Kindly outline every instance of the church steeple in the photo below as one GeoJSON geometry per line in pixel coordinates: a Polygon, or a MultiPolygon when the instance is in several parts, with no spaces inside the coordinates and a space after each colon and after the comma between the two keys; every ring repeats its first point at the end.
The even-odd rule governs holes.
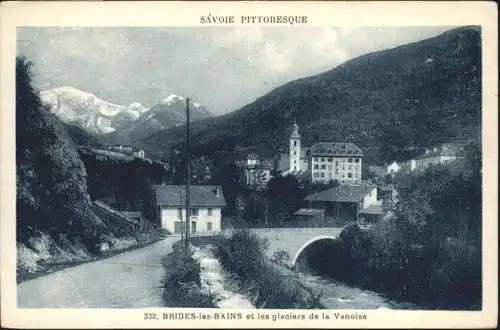
{"type": "Polygon", "coordinates": [[[290,137],[290,139],[300,139],[300,135],[298,131],[299,127],[297,124],[295,118],[294,120],[293,129],[292,133],[290,137]]]}
{"type": "Polygon", "coordinates": [[[300,135],[298,131],[298,126],[296,122],[296,120],[294,120],[293,129],[292,133],[290,137],[290,150],[289,157],[290,165],[290,169],[292,172],[296,172],[300,171],[300,135]]]}

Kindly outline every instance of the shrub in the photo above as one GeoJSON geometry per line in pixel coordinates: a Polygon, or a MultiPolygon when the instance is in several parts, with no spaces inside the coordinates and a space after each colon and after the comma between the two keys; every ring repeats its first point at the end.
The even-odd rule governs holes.
{"type": "Polygon", "coordinates": [[[192,258],[191,251],[186,255],[184,250],[180,249],[178,251],[171,254],[166,265],[167,273],[165,280],[163,295],[163,299],[165,306],[170,307],[212,308],[216,308],[216,303],[212,294],[207,294],[201,291],[200,270],[200,266],[198,262],[192,258]]]}
{"type": "Polygon", "coordinates": [[[288,262],[289,262],[291,258],[289,253],[285,250],[279,250],[275,252],[274,252],[272,257],[271,260],[274,264],[275,263],[280,266],[289,268],[288,267],[288,262]]]}
{"type": "MultiPolygon", "coordinates": [[[[288,270],[288,275],[285,275],[288,269],[283,269],[270,263],[265,254],[267,248],[268,242],[257,235],[247,230],[236,230],[231,236],[222,238],[221,242],[215,248],[214,253],[225,270],[229,273],[233,274],[234,278],[242,292],[249,296],[253,296],[253,304],[259,308],[316,308],[320,307],[319,300],[319,296],[315,295],[309,290],[301,284],[299,280],[288,270]]],[[[278,253],[277,256],[284,257],[284,253],[278,253]]]]}

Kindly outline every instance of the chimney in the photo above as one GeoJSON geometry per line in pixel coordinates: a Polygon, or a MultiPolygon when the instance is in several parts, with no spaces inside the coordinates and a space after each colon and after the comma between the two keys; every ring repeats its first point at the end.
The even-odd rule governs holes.
{"type": "Polygon", "coordinates": [[[215,195],[218,197],[222,196],[221,195],[221,188],[218,186],[216,186],[215,191],[215,195]]]}

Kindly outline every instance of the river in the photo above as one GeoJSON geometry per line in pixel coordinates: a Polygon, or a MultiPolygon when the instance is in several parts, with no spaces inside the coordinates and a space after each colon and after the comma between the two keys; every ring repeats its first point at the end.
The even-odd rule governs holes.
{"type": "MultiPolygon", "coordinates": [[[[298,274],[301,280],[305,285],[316,292],[322,292],[323,298],[321,302],[327,309],[372,309],[379,308],[402,309],[416,309],[414,305],[407,303],[395,302],[375,292],[354,287],[348,285],[330,278],[316,276],[303,272],[298,274]]],[[[338,236],[344,227],[333,227],[331,228],[264,228],[252,229],[252,231],[261,237],[266,239],[269,243],[266,250],[267,257],[271,258],[276,251],[281,250],[289,251],[290,257],[299,250],[301,246],[312,238],[319,236],[327,235],[338,236]]]]}
{"type": "Polygon", "coordinates": [[[386,298],[382,295],[375,292],[354,287],[348,285],[330,278],[322,277],[304,273],[299,273],[300,280],[308,287],[316,292],[322,293],[321,304],[328,309],[374,309],[378,308],[397,309],[415,309],[416,307],[412,304],[408,303],[396,302],[386,298]]]}

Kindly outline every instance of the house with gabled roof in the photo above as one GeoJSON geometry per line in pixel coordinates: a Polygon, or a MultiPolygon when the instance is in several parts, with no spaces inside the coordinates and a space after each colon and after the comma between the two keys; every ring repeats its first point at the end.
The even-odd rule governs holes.
{"type": "Polygon", "coordinates": [[[339,222],[347,222],[356,221],[360,212],[377,203],[377,187],[366,183],[360,184],[346,184],[311,194],[304,198],[304,203],[308,208],[323,209],[325,210],[325,218],[329,218],[339,222]]]}
{"type": "Polygon", "coordinates": [[[221,186],[202,186],[198,185],[190,186],[190,210],[186,214],[186,187],[177,185],[157,185],[155,188],[155,196],[157,208],[158,220],[158,225],[172,234],[180,234],[185,231],[186,222],[189,223],[189,229],[191,233],[204,232],[216,232],[221,230],[221,214],[222,208],[226,206],[226,202],[222,190],[221,186]],[[185,217],[188,213],[188,218],[185,217]]]}

